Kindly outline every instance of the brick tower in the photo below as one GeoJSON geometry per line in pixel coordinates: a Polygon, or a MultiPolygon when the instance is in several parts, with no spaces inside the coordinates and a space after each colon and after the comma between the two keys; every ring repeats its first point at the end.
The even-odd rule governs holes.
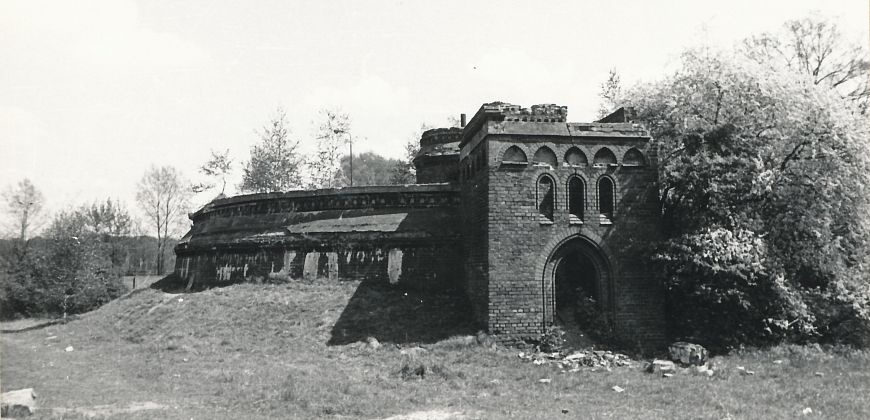
{"type": "Polygon", "coordinates": [[[620,337],[634,342],[660,343],[665,336],[661,283],[644,264],[643,253],[656,237],[658,226],[657,162],[646,129],[629,121],[623,109],[596,123],[567,123],[567,106],[537,105],[528,109],[506,103],[497,102],[483,105],[462,131],[459,143],[459,181],[465,257],[465,285],[477,319],[493,333],[507,340],[536,337],[555,324],[571,325],[570,319],[580,301],[593,302],[602,320],[620,337]]]}

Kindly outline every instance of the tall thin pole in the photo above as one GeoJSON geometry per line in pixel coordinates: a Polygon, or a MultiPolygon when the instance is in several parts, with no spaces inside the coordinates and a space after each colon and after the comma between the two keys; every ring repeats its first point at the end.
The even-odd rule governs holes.
{"type": "Polygon", "coordinates": [[[353,184],[353,153],[352,146],[353,142],[352,139],[352,135],[349,131],[348,133],[349,137],[350,151],[350,185],[352,188],[353,184]]]}

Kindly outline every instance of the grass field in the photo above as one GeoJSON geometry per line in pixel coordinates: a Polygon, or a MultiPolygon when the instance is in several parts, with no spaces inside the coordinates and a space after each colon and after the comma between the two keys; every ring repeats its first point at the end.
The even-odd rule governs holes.
{"type": "Polygon", "coordinates": [[[70,323],[2,336],[2,391],[34,387],[41,407],[36,418],[168,418],[172,419],[309,418],[653,418],[815,418],[870,419],[870,353],[855,351],[834,351],[790,346],[713,358],[715,373],[711,378],[683,371],[670,378],[643,372],[641,360],[629,367],[568,372],[549,365],[540,366],[518,359],[519,350],[479,345],[475,339],[461,298],[453,295],[426,296],[352,281],[335,284],[239,285],[192,294],[172,295],[149,289],[138,291],[70,323]],[[381,347],[365,344],[365,337],[377,337],[381,347]]]}

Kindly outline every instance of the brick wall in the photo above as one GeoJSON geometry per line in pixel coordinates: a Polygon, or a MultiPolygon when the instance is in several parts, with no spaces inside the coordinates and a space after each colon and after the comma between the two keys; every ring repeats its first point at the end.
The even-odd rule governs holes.
{"type": "Polygon", "coordinates": [[[528,109],[505,103],[483,105],[466,128],[428,130],[421,140],[421,152],[415,160],[419,182],[450,181],[444,184],[354,188],[251,195],[217,200],[192,215],[194,226],[176,248],[176,275],[190,284],[207,285],[239,281],[290,281],[313,277],[382,281],[422,289],[438,289],[461,285],[468,295],[476,321],[505,341],[536,337],[553,323],[554,272],[559,258],[570,251],[582,253],[600,274],[598,284],[600,306],[621,337],[660,345],[665,337],[662,284],[645,263],[647,250],[658,234],[657,160],[644,129],[632,123],[566,123],[567,107],[542,105],[528,109]],[[566,191],[571,177],[583,180],[582,214],[570,215],[566,191]],[[556,199],[545,217],[537,207],[542,195],[537,182],[545,175],[553,180],[556,199]],[[612,216],[600,218],[598,182],[605,178],[613,183],[612,216]],[[513,146],[522,150],[503,162],[506,149],[513,146]]]}
{"type": "Polygon", "coordinates": [[[415,159],[414,163],[416,171],[416,179],[419,184],[454,182],[458,181],[459,162],[458,157],[458,153],[432,156],[421,156],[415,159]]]}
{"type": "Polygon", "coordinates": [[[485,148],[480,147],[460,162],[460,184],[462,233],[465,252],[464,271],[464,281],[466,293],[472,305],[472,310],[476,320],[482,326],[488,325],[489,319],[489,269],[488,242],[489,238],[488,221],[490,204],[487,192],[489,185],[489,174],[484,164],[485,160],[485,148]]]}
{"type": "Polygon", "coordinates": [[[489,235],[487,243],[489,268],[488,326],[491,332],[510,339],[536,337],[552,322],[552,314],[548,312],[553,267],[547,267],[547,261],[559,246],[571,238],[582,236],[601,254],[608,268],[603,304],[618,333],[645,341],[658,341],[664,338],[661,284],[644,265],[643,249],[655,238],[658,226],[656,170],[654,157],[645,165],[636,167],[622,166],[622,156],[633,146],[648,154],[648,140],[641,138],[585,138],[580,141],[564,137],[549,137],[490,135],[485,142],[490,157],[487,161],[489,210],[487,220],[489,235]],[[549,147],[560,160],[556,168],[544,165],[502,165],[500,156],[512,145],[520,147],[531,160],[540,146],[549,147]],[[599,216],[597,182],[604,175],[614,181],[615,214],[611,224],[602,224],[599,216]],[[544,174],[551,176],[556,184],[555,209],[552,222],[538,213],[537,181],[544,174]],[[568,179],[578,175],[585,183],[585,206],[582,220],[569,216],[566,195],[568,179]],[[564,155],[574,146],[588,156],[589,165],[580,167],[564,165],[564,155]],[[593,156],[602,147],[608,147],[617,157],[617,164],[593,166],[593,156]]]}

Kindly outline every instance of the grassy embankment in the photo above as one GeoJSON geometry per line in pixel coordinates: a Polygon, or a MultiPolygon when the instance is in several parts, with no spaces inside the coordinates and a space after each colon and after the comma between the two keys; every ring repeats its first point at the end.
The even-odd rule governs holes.
{"type": "Polygon", "coordinates": [[[833,352],[801,347],[785,347],[714,358],[715,376],[695,376],[685,370],[670,378],[642,372],[641,361],[632,367],[565,372],[553,366],[538,366],[518,359],[516,349],[480,347],[476,340],[461,337],[475,333],[460,298],[448,295],[428,296],[354,282],[334,284],[240,285],[190,294],[172,295],[152,290],[140,291],[66,324],[2,336],[2,391],[30,387],[36,389],[43,418],[85,418],[89,416],[124,418],[375,418],[417,413],[418,418],[543,418],[795,418],[810,408],[809,418],[870,419],[870,353],[856,351],[833,352]],[[364,343],[367,336],[376,337],[382,344],[378,349],[364,343]],[[741,374],[738,366],[754,371],[754,375],[741,374]],[[417,343],[427,350],[407,351],[417,343]],[[626,389],[615,393],[613,385],[626,389]]]}

